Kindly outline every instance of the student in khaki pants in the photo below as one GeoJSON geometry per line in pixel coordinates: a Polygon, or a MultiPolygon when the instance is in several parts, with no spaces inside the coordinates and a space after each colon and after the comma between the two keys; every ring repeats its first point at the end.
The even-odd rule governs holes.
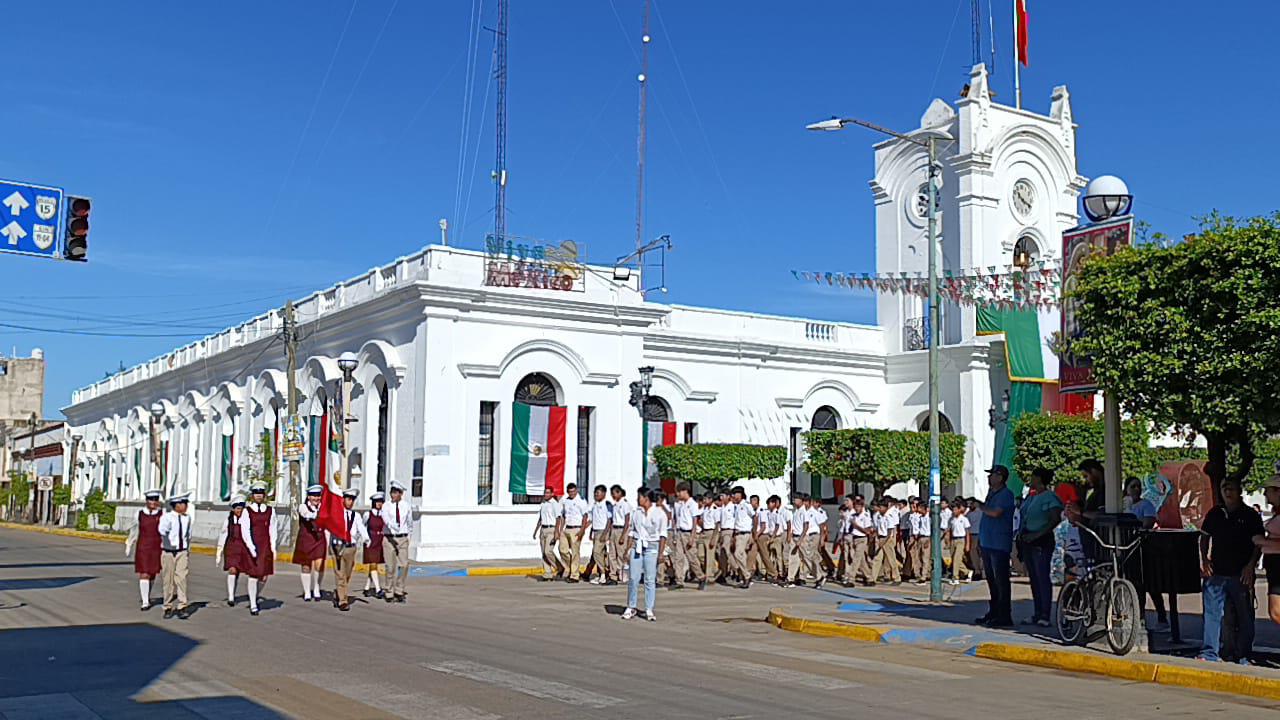
{"type": "Polygon", "coordinates": [[[169,499],[171,511],[164,514],[158,523],[158,531],[161,537],[161,562],[164,591],[164,618],[178,617],[184,620],[188,617],[187,590],[192,519],[187,515],[189,494],[182,494],[169,499]]]}
{"type": "Polygon", "coordinates": [[[556,552],[556,541],[559,530],[558,526],[560,521],[560,506],[551,487],[545,487],[543,495],[543,500],[539,507],[539,516],[533,532],[533,538],[539,541],[543,567],[543,571],[540,581],[548,581],[554,579],[560,572],[560,564],[556,552]]]}
{"type": "Polygon", "coordinates": [[[605,584],[614,585],[625,581],[629,563],[627,556],[627,547],[629,539],[629,519],[634,507],[626,498],[626,491],[619,485],[615,484],[609,489],[613,500],[612,521],[610,530],[609,577],[605,584]]]}
{"type": "Polygon", "coordinates": [[[591,584],[603,584],[608,576],[608,566],[611,543],[610,536],[610,528],[613,505],[607,499],[607,491],[605,485],[597,485],[593,491],[593,500],[588,513],[592,543],[591,560],[586,572],[591,584]],[[594,577],[592,572],[594,567],[594,577]]]}
{"type": "Polygon", "coordinates": [[[350,582],[357,560],[357,551],[360,546],[368,544],[370,540],[362,516],[353,509],[360,490],[353,488],[343,490],[343,503],[349,538],[348,542],[336,536],[330,536],[330,545],[335,561],[336,590],[334,602],[335,607],[344,612],[349,610],[349,592],[350,582]]]}
{"type": "Polygon", "coordinates": [[[579,579],[579,572],[581,561],[581,542],[587,529],[585,522],[589,507],[588,503],[579,495],[576,484],[571,483],[566,486],[566,495],[560,503],[561,521],[559,540],[560,560],[565,569],[565,580],[569,583],[577,583],[579,579]]]}
{"type": "Polygon", "coordinates": [[[699,589],[705,589],[706,582],[714,579],[717,573],[717,565],[716,558],[719,547],[719,524],[720,512],[714,501],[713,496],[709,493],[699,497],[702,506],[696,536],[697,553],[700,566],[700,576],[699,589]]]}
{"type": "Polygon", "coordinates": [[[901,583],[901,574],[897,553],[897,542],[899,521],[896,508],[885,499],[881,499],[878,503],[877,513],[872,518],[876,533],[876,545],[872,564],[870,582],[875,583],[884,578],[895,585],[901,583]]]}
{"type": "Polygon", "coordinates": [[[388,586],[385,598],[387,602],[405,603],[407,595],[405,586],[409,570],[409,549],[413,528],[412,506],[404,497],[405,488],[399,481],[392,481],[390,485],[390,502],[386,503],[380,511],[384,522],[383,546],[386,565],[388,586]]]}

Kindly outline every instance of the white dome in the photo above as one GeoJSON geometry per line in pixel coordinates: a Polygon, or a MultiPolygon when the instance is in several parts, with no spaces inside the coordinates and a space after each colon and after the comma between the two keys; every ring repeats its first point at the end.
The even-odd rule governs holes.
{"type": "Polygon", "coordinates": [[[1129,191],[1124,181],[1117,177],[1112,175],[1103,175],[1091,180],[1086,187],[1084,196],[1116,195],[1130,195],[1129,191]]]}

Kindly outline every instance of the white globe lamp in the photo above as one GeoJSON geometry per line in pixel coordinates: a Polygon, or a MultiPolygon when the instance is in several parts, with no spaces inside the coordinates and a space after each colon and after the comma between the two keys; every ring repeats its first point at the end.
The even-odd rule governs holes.
{"type": "Polygon", "coordinates": [[[1093,222],[1100,222],[1115,217],[1128,214],[1132,206],[1132,197],[1126,185],[1120,178],[1110,175],[1103,175],[1091,180],[1086,187],[1083,203],[1086,216],[1093,222]]]}

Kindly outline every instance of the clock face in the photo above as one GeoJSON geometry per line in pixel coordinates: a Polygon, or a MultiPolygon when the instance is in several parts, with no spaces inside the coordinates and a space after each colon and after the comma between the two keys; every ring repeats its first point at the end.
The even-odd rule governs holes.
{"type": "Polygon", "coordinates": [[[1012,206],[1016,214],[1022,217],[1029,216],[1034,208],[1036,197],[1035,188],[1030,182],[1024,179],[1020,179],[1014,184],[1011,195],[1012,206]]]}

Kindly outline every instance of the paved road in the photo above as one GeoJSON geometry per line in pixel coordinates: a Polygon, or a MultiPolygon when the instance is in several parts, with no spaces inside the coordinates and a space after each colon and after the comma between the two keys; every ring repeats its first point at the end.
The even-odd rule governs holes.
{"type": "Polygon", "coordinates": [[[211,601],[186,621],[162,621],[159,611],[138,612],[136,581],[119,545],[0,529],[0,716],[9,720],[125,718],[387,718],[476,720],[506,718],[824,718],[877,717],[923,718],[1151,718],[1196,717],[1229,712],[1234,717],[1274,717],[1268,703],[1046,671],[910,647],[869,645],[786,633],[761,621],[770,604],[830,601],[830,596],[805,590],[755,589],[661,592],[658,624],[618,620],[623,591],[586,585],[544,584],[517,578],[414,578],[408,605],[360,604],[344,615],[325,604],[302,604],[293,570],[273,580],[265,596],[281,601],[255,618],[222,602],[225,586],[210,557],[194,556],[192,599],[211,601]]]}

